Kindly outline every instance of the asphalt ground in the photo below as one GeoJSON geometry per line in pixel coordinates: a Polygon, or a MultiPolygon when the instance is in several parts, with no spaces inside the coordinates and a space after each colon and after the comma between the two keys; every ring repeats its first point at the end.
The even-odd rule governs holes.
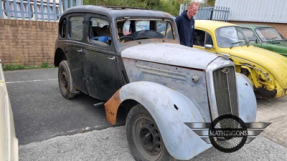
{"type": "MultiPolygon", "coordinates": [[[[95,160],[121,160],[126,161],[133,160],[127,144],[124,126],[117,127],[113,127],[106,121],[105,114],[103,107],[94,107],[93,104],[99,101],[83,94],[79,95],[74,100],[67,100],[62,97],[58,88],[57,75],[57,69],[44,69],[42,70],[33,70],[5,72],[6,80],[14,115],[17,136],[20,144],[20,160],[26,161],[43,160],[75,161],[82,160],[86,161],[95,160]]],[[[211,148],[191,159],[195,161],[202,160],[287,160],[287,97],[276,99],[257,99],[258,106],[257,117],[257,122],[271,122],[272,124],[263,131],[255,140],[248,144],[238,151],[230,154],[219,152],[215,148],[211,148]]],[[[123,124],[124,116],[123,116],[119,125],[123,124]]]]}
{"type": "MultiPolygon", "coordinates": [[[[67,99],[63,98],[58,87],[57,70],[58,68],[51,69],[29,70],[4,72],[8,91],[12,108],[13,110],[16,132],[20,145],[28,144],[28,143],[41,141],[58,136],[68,135],[99,129],[107,128],[112,126],[110,123],[106,121],[106,117],[104,107],[95,107],[94,104],[99,102],[98,100],[84,94],[79,94],[73,99],[67,99]]],[[[117,125],[124,125],[124,117],[120,117],[117,125]]]]}

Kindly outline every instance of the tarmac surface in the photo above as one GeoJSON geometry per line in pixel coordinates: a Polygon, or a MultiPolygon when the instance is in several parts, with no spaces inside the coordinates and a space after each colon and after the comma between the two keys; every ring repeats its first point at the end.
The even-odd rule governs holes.
{"type": "MultiPolygon", "coordinates": [[[[100,160],[117,160],[128,161],[133,159],[129,151],[125,133],[125,126],[119,126],[124,124],[124,113],[120,119],[120,123],[116,127],[112,126],[106,121],[105,114],[103,107],[96,107],[92,106],[99,101],[83,94],[78,95],[75,99],[69,100],[64,99],[61,95],[58,87],[57,74],[57,69],[42,69],[40,70],[31,70],[4,72],[14,116],[16,132],[20,145],[20,160],[26,161],[47,160],[72,161],[85,160],[83,161],[100,160]]],[[[230,154],[220,152],[214,148],[208,149],[191,160],[202,160],[287,160],[287,97],[277,99],[257,99],[258,105],[257,118],[257,122],[272,122],[272,124],[267,128],[249,144],[244,145],[244,147],[238,151],[230,154]]]]}
{"type": "MultiPolygon", "coordinates": [[[[11,71],[4,72],[6,81],[7,88],[9,93],[10,100],[13,111],[16,131],[17,136],[19,140],[19,144],[21,145],[44,140],[58,136],[67,135],[88,131],[107,128],[113,126],[108,122],[106,121],[106,117],[104,107],[95,107],[94,104],[99,102],[98,100],[84,94],[79,94],[73,99],[68,100],[62,97],[59,89],[57,75],[57,68],[52,69],[28,70],[11,71]]],[[[120,117],[117,125],[124,125],[124,120],[120,117]]]]}

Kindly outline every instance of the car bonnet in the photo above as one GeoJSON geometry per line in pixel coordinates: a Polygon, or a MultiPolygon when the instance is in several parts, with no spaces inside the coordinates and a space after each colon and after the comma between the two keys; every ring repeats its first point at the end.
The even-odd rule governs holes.
{"type": "Polygon", "coordinates": [[[146,44],[134,46],[123,50],[120,55],[124,58],[126,58],[140,60],[159,63],[164,64],[182,67],[192,68],[196,69],[205,70],[210,62],[211,62],[218,57],[218,56],[212,53],[206,52],[205,51],[189,47],[177,44],[167,43],[153,43],[149,44],[146,44]]]}

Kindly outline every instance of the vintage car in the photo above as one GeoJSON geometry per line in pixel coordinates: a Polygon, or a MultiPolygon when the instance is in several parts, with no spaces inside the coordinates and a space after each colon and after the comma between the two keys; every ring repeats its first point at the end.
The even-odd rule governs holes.
{"type": "MultiPolygon", "coordinates": [[[[127,115],[126,122],[126,133],[131,153],[136,160],[169,160],[173,159],[188,160],[211,147],[184,123],[203,122],[209,123],[216,118],[224,114],[232,114],[238,116],[245,122],[255,122],[257,105],[252,86],[243,74],[236,74],[234,64],[226,58],[204,51],[180,45],[175,22],[170,14],[158,11],[120,7],[78,6],[69,9],[63,13],[59,23],[59,34],[55,44],[55,53],[54,64],[58,69],[58,78],[60,90],[64,98],[72,98],[80,91],[102,101],[104,105],[108,122],[116,125],[118,110],[126,110],[127,115]],[[161,25],[165,25],[164,32],[161,25]]],[[[97,106],[102,105],[98,102],[97,106]]]]}
{"type": "Polygon", "coordinates": [[[242,29],[238,26],[234,24],[224,22],[203,20],[196,20],[195,24],[195,28],[194,47],[228,57],[232,61],[234,62],[236,68],[236,72],[241,73],[247,76],[250,80],[253,85],[255,93],[261,96],[271,98],[276,98],[281,97],[286,95],[287,89],[287,58],[277,53],[250,45],[248,40],[245,35],[242,29]]]}
{"type": "Polygon", "coordinates": [[[238,24],[242,29],[244,32],[246,36],[251,42],[251,44],[257,47],[263,48],[269,50],[276,52],[286,57],[287,57],[287,41],[277,30],[272,27],[263,25],[240,24],[239,24],[238,24]]]}
{"type": "Polygon", "coordinates": [[[14,124],[13,115],[10,103],[8,92],[6,86],[6,84],[2,67],[1,60],[0,61],[0,160],[11,161],[17,161],[19,160],[18,155],[18,140],[16,137],[14,124]]]}

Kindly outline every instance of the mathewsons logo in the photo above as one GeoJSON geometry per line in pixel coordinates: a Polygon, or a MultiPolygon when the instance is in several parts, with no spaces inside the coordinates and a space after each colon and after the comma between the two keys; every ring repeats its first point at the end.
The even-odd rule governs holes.
{"type": "Polygon", "coordinates": [[[184,123],[188,126],[197,134],[207,143],[213,145],[217,150],[228,153],[234,152],[238,150],[244,146],[244,144],[248,144],[268,126],[272,123],[257,122],[251,123],[244,123],[242,119],[234,115],[226,114],[227,115],[222,115],[217,118],[211,123],[184,123]]]}

